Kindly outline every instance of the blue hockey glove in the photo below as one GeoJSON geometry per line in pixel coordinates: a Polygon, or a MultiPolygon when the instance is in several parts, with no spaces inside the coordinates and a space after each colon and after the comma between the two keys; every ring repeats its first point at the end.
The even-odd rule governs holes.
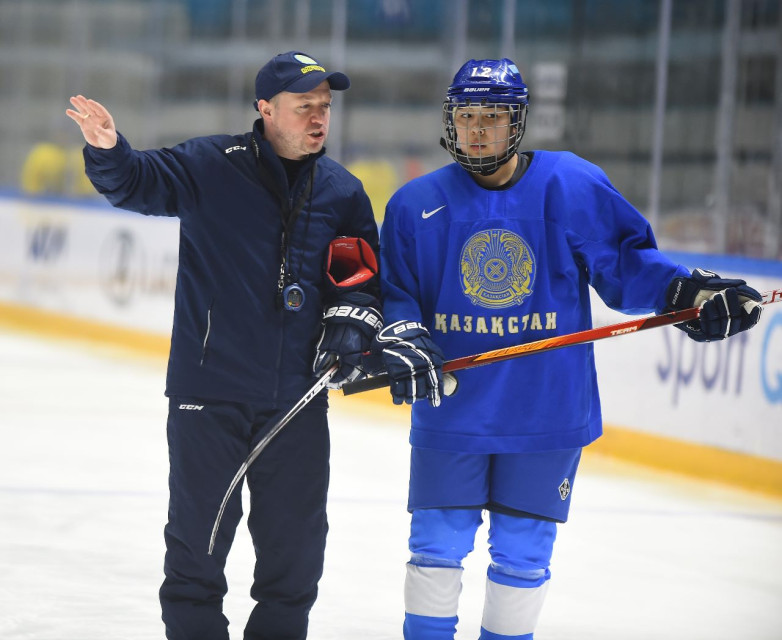
{"type": "Polygon", "coordinates": [[[313,371],[319,378],[334,362],[339,361],[340,368],[328,384],[328,388],[337,389],[347,382],[351,382],[363,378],[367,373],[362,365],[363,356],[371,349],[373,339],[383,324],[383,319],[378,301],[371,295],[358,292],[350,292],[341,296],[326,308],[323,319],[324,327],[316,349],[313,371]]]}
{"type": "Polygon", "coordinates": [[[436,407],[440,404],[443,387],[442,365],[444,356],[440,348],[431,340],[430,335],[424,326],[417,322],[398,321],[381,330],[375,338],[375,350],[380,350],[383,363],[391,381],[390,388],[394,404],[412,404],[417,400],[428,399],[432,406],[436,407]]]}
{"type": "Polygon", "coordinates": [[[762,296],[754,289],[748,286],[744,280],[736,279],[722,279],[715,273],[701,269],[695,269],[690,278],[679,277],[672,280],[666,292],[667,310],[678,310],[693,307],[701,307],[700,317],[696,320],[674,325],[688,334],[690,338],[699,342],[720,340],[751,328],[760,320],[762,296]]]}

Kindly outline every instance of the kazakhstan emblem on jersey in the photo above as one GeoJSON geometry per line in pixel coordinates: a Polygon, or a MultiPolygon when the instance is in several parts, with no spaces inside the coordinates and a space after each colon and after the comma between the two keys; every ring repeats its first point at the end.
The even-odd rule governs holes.
{"type": "Polygon", "coordinates": [[[464,294],[475,304],[486,308],[497,309],[521,304],[524,299],[531,294],[535,275],[535,259],[529,246],[520,236],[507,230],[491,229],[474,234],[464,245],[460,258],[461,279],[464,294]]]}

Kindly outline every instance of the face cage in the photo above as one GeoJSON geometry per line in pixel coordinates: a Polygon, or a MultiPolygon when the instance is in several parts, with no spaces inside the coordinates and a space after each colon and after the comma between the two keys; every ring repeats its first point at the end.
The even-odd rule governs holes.
{"type": "MultiPolygon", "coordinates": [[[[487,103],[483,101],[473,104],[468,99],[462,103],[451,102],[447,100],[443,103],[443,123],[445,147],[452,157],[467,171],[484,175],[492,175],[516,153],[519,147],[525,131],[526,123],[527,105],[523,104],[487,103]],[[482,113],[494,106],[495,115],[499,109],[510,108],[511,112],[511,122],[507,125],[495,126],[495,129],[507,129],[507,145],[505,151],[499,155],[475,156],[470,156],[463,152],[458,145],[456,130],[453,117],[457,107],[482,107],[482,113]]],[[[494,141],[500,142],[504,139],[499,136],[494,141]]],[[[485,130],[487,126],[480,129],[485,130]]]]}

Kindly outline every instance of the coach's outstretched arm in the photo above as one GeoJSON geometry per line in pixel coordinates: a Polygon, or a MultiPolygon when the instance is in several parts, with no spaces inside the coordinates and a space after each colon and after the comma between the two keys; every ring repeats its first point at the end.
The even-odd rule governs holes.
{"type": "Polygon", "coordinates": [[[112,117],[108,110],[99,103],[80,95],[69,98],[75,109],[66,109],[66,115],[79,125],[86,142],[91,146],[104,149],[112,149],[117,143],[117,131],[112,117]]]}

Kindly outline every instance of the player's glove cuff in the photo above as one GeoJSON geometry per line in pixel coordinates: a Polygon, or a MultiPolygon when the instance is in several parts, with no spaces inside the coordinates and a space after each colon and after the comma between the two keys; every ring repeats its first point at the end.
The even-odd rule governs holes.
{"type": "Polygon", "coordinates": [[[323,321],[324,327],[317,346],[313,367],[314,374],[319,377],[335,362],[339,361],[340,367],[329,383],[328,388],[337,389],[347,382],[358,380],[366,376],[367,372],[363,364],[364,355],[370,351],[373,339],[383,324],[383,319],[377,299],[368,294],[357,292],[350,292],[339,297],[325,309],[323,321]]]}
{"type": "Polygon", "coordinates": [[[674,325],[688,334],[692,339],[700,342],[724,339],[751,328],[760,320],[762,296],[754,289],[748,286],[744,280],[736,279],[724,279],[712,272],[701,269],[695,269],[690,277],[678,277],[673,279],[666,292],[667,311],[684,309],[692,307],[700,307],[700,317],[696,320],[674,325]]]}
{"type": "Polygon", "coordinates": [[[390,388],[394,404],[412,404],[417,400],[428,399],[432,406],[436,407],[440,404],[443,387],[443,379],[442,368],[444,356],[440,348],[432,341],[426,328],[418,322],[398,321],[384,328],[376,336],[373,351],[380,352],[384,366],[391,382],[390,388]]]}

